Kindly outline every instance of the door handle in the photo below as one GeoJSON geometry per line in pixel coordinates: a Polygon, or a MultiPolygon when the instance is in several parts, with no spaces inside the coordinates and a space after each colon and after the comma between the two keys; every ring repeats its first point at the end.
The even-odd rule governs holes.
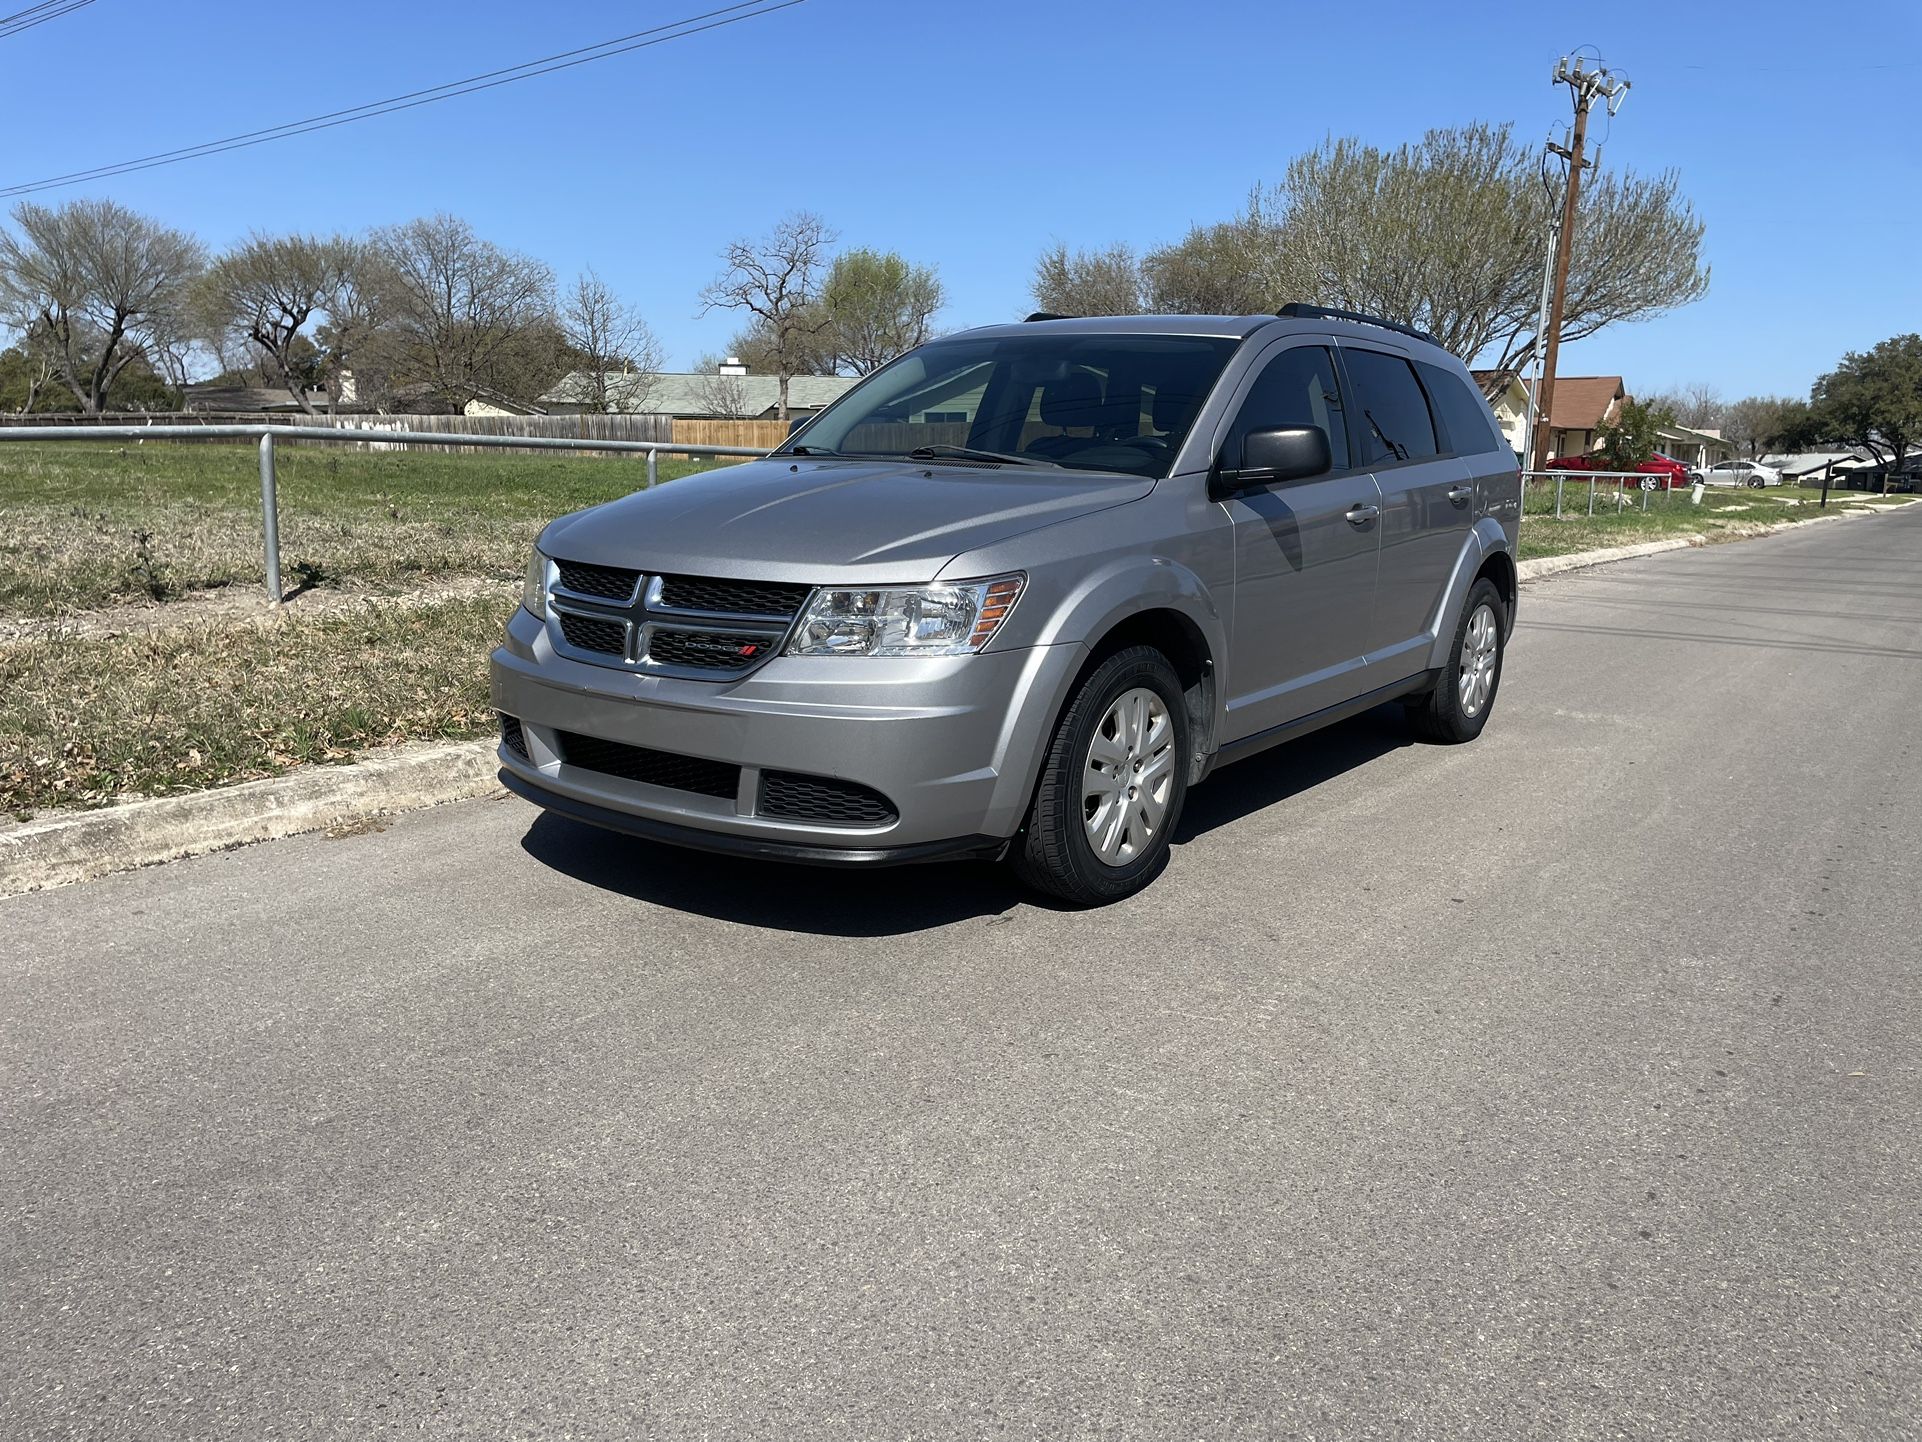
{"type": "Polygon", "coordinates": [[[1346,511],[1346,518],[1349,523],[1358,527],[1364,527],[1371,523],[1378,517],[1380,512],[1378,505],[1358,504],[1346,511]]]}
{"type": "Polygon", "coordinates": [[[1447,495],[1451,503],[1458,505],[1467,503],[1474,495],[1474,487],[1469,485],[1458,485],[1449,488],[1447,495]]]}

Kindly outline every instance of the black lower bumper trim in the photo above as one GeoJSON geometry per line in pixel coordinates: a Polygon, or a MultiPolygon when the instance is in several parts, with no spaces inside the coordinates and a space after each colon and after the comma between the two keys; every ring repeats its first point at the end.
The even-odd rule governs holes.
{"type": "Polygon", "coordinates": [[[1010,845],[1008,839],[979,835],[893,847],[834,847],[728,834],[641,817],[550,791],[503,767],[498,774],[503,786],[537,805],[570,819],[652,841],[731,856],[823,866],[880,866],[973,859],[998,859],[1010,845]]]}

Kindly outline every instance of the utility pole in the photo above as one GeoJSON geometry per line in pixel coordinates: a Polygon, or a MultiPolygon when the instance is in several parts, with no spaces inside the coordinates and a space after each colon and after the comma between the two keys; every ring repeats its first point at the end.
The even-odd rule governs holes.
{"type": "Polygon", "coordinates": [[[1574,122],[1570,146],[1549,145],[1550,152],[1567,159],[1568,169],[1560,225],[1554,241],[1554,258],[1546,330],[1539,336],[1542,364],[1536,405],[1530,469],[1541,470],[1547,461],[1551,428],[1551,412],[1568,275],[1572,253],[1581,176],[1585,164],[1584,152],[1590,107],[1597,96],[1604,98],[1609,115],[1617,113],[1630,85],[1598,62],[1593,70],[1585,69],[1583,56],[1559,60],[1552,77],[1555,84],[1567,84],[1571,89],[1574,107],[1574,122]]]}

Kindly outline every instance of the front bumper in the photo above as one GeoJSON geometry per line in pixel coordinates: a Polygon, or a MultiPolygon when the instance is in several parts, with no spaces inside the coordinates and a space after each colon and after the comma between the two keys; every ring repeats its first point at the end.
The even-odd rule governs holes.
{"type": "Polygon", "coordinates": [[[1087,652],[1078,644],[943,658],[776,657],[742,679],[723,682],[684,680],[580,663],[554,653],[545,623],[518,609],[490,666],[493,705],[520,722],[526,757],[505,745],[498,750],[504,784],[547,808],[604,826],[711,850],[833,864],[919,860],[996,852],[1021,824],[1054,722],[1087,652]],[[740,767],[740,784],[733,796],[705,795],[616,776],[566,762],[561,732],[740,767]],[[879,791],[892,805],[896,819],[881,825],[840,825],[779,819],[759,814],[763,770],[845,780],[879,791]]]}

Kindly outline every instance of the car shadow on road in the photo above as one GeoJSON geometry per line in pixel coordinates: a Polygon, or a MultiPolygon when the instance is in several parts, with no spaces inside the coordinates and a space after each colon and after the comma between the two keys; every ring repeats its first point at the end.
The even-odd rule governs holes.
{"type": "MultiPolygon", "coordinates": [[[[1055,909],[1057,904],[1024,888],[1006,867],[980,862],[920,865],[869,871],[817,868],[719,856],[645,841],[542,812],[521,840],[524,851],[539,863],[578,881],[632,899],[748,926],[807,934],[867,937],[909,934],[1003,913],[1023,904],[1055,909]]],[[[1180,847],[1413,742],[1398,707],[1389,705],[1237,764],[1190,793],[1174,841],[1180,847]]]]}
{"type": "Polygon", "coordinates": [[[1416,744],[1400,705],[1393,702],[1215,772],[1203,785],[1190,792],[1173,843],[1179,848],[1214,830],[1281,803],[1393,751],[1416,744]]]}
{"type": "Polygon", "coordinates": [[[523,849],[538,862],[582,882],[636,900],[743,925],[808,934],[860,937],[908,934],[1002,913],[1030,897],[1004,868],[981,862],[921,865],[864,870],[795,865],[716,855],[659,844],[542,812],[522,839],[523,849]]]}

